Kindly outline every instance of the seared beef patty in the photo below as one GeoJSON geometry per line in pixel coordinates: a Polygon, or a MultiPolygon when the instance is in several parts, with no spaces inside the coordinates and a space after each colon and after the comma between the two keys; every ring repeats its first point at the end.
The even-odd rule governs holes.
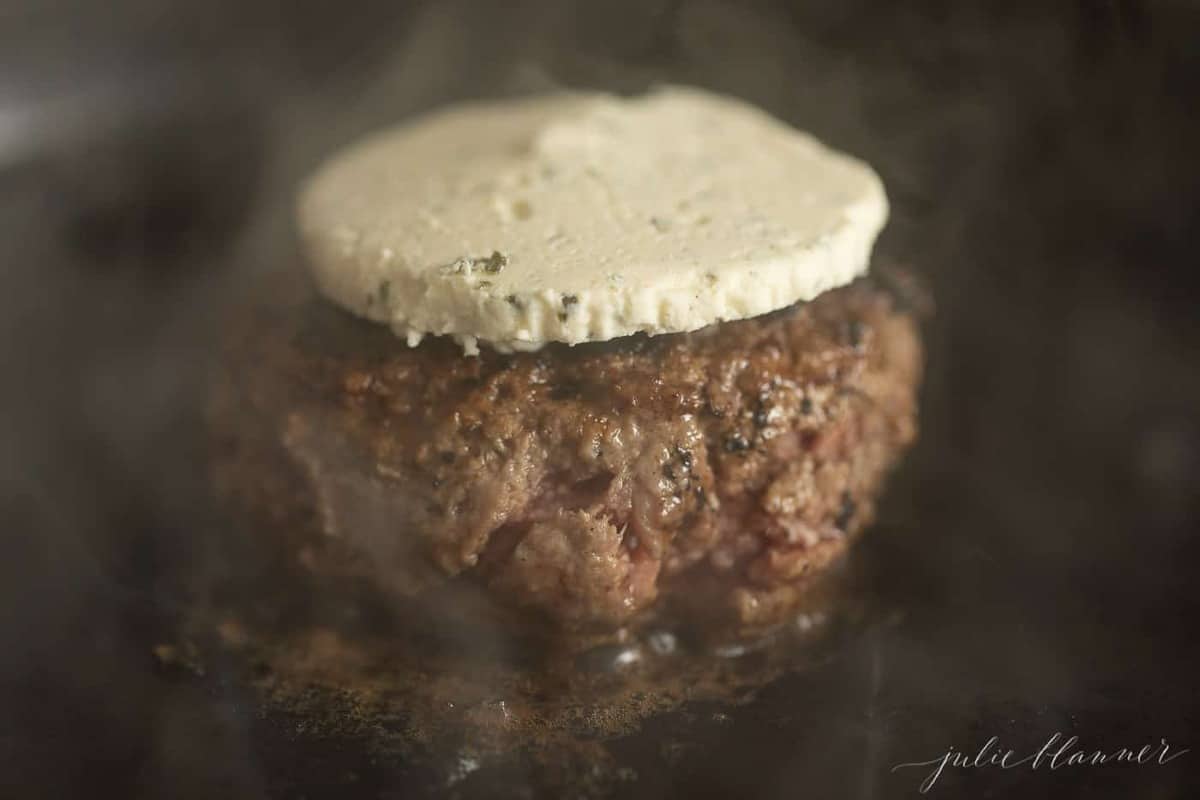
{"type": "Polygon", "coordinates": [[[287,555],[316,571],[358,575],[396,597],[426,596],[448,581],[481,586],[499,608],[518,609],[571,630],[608,631],[670,610],[752,627],[777,621],[799,602],[813,577],[846,549],[849,538],[868,522],[885,472],[914,436],[921,353],[914,321],[870,278],[781,311],[684,334],[628,338],[573,347],[558,344],[535,353],[465,357],[454,343],[434,338],[412,349],[382,326],[362,321],[324,302],[296,275],[271,285],[234,326],[212,404],[222,488],[255,518],[254,536],[276,538],[287,555]]]}

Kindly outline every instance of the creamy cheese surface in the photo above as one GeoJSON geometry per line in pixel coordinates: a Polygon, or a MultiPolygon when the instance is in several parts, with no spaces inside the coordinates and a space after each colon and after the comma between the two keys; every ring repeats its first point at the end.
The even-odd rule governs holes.
{"type": "Polygon", "coordinates": [[[717,322],[760,315],[847,283],[867,270],[872,245],[888,214],[882,182],[870,167],[740,101],[693,89],[670,86],[632,99],[593,93],[568,93],[451,107],[374,135],[331,159],[303,187],[298,207],[300,232],[317,285],[326,296],[352,312],[388,325],[414,345],[426,334],[451,335],[473,354],[482,341],[501,351],[537,349],[549,342],[582,343],[642,332],[653,334],[694,330],[717,322]]]}

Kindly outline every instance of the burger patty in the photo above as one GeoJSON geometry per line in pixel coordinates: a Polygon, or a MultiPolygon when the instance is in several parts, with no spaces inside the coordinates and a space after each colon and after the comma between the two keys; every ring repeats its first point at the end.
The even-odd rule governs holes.
{"type": "Polygon", "coordinates": [[[269,287],[233,325],[211,405],[221,487],[241,508],[255,511],[256,536],[273,537],[286,553],[314,570],[357,575],[396,597],[421,597],[452,581],[482,587],[498,607],[524,610],[563,629],[612,630],[668,610],[752,627],[772,623],[796,606],[814,576],[847,548],[849,539],[869,521],[885,472],[915,435],[921,351],[915,323],[892,294],[869,277],[775,313],[682,334],[632,337],[571,347],[555,344],[535,353],[463,355],[454,343],[434,337],[411,349],[382,326],[360,320],[328,304],[294,275],[269,287]]]}

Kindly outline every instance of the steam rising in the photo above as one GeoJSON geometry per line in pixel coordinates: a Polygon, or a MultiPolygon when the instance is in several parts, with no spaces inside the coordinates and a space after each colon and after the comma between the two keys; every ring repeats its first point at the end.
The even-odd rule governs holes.
{"type": "MultiPolygon", "coordinates": [[[[918,622],[848,649],[840,689],[818,697],[817,680],[780,701],[780,713],[859,719],[904,706],[932,685],[945,697],[1013,712],[1010,674],[1022,674],[1025,710],[1045,700],[1069,706],[1088,694],[1078,677],[1100,664],[1136,671],[1146,666],[1138,638],[1173,632],[1167,604],[1185,594],[1172,555],[1196,514],[1199,374],[1194,368],[1194,243],[1200,132],[1176,96],[1198,76],[1175,58],[1178,42],[1197,22],[1181,4],[1155,4],[1155,28],[1120,14],[1084,17],[1032,3],[998,16],[958,3],[938,18],[922,4],[669,2],[543,2],[513,4],[448,2],[376,10],[377,27],[345,40],[296,33],[230,49],[227,62],[188,65],[208,80],[183,79],[137,111],[119,134],[82,142],[0,173],[0,238],[5,244],[0,340],[6,386],[0,398],[0,559],[3,713],[27,730],[47,728],[86,735],[95,764],[125,763],[130,740],[145,763],[136,788],[221,785],[260,795],[265,779],[251,753],[258,725],[227,682],[206,684],[229,702],[214,712],[210,695],[147,677],[151,643],[168,638],[221,564],[208,492],[200,406],[224,308],[263,272],[296,266],[291,204],[296,183],[328,153],[369,130],[446,101],[577,86],[636,91],[658,81],[692,83],[744,97],[877,167],[889,189],[894,213],[878,258],[912,266],[933,285],[941,310],[929,331],[932,354],[922,444],[895,486],[869,550],[885,597],[910,608],[918,622]],[[1133,535],[1156,592],[1131,593],[1100,616],[1086,606],[1126,580],[1133,535]],[[1074,621],[1080,648],[1066,653],[1058,630],[1017,625],[1050,608],[1074,621]],[[1104,643],[1109,627],[1125,631],[1126,648],[1104,643]],[[324,71],[315,76],[302,67],[309,52],[324,71]]],[[[38,737],[16,736],[18,772],[66,795],[101,767],[68,765],[38,737]]],[[[783,781],[816,775],[829,746],[798,734],[783,781]]],[[[910,742],[933,742],[968,723],[956,718],[906,724],[910,742]]],[[[896,754],[872,738],[871,764],[889,764],[896,754]]],[[[889,793],[868,781],[862,796],[889,793]]]]}

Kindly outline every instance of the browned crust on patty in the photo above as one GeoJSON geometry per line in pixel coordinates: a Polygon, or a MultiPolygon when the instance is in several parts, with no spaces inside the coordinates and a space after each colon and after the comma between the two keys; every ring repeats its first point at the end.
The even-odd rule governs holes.
{"type": "Polygon", "coordinates": [[[451,580],[480,585],[503,605],[527,610],[564,628],[603,631],[643,619],[662,606],[754,627],[778,620],[799,601],[810,579],[846,549],[849,538],[869,521],[885,472],[914,436],[921,353],[915,323],[869,278],[782,311],[687,333],[574,346],[554,345],[535,353],[465,357],[449,340],[431,339],[411,349],[385,329],[326,305],[297,275],[287,275],[236,316],[214,392],[211,416],[218,445],[218,473],[223,492],[254,513],[257,536],[272,537],[313,569],[364,576],[386,592],[413,598],[451,580]]]}

